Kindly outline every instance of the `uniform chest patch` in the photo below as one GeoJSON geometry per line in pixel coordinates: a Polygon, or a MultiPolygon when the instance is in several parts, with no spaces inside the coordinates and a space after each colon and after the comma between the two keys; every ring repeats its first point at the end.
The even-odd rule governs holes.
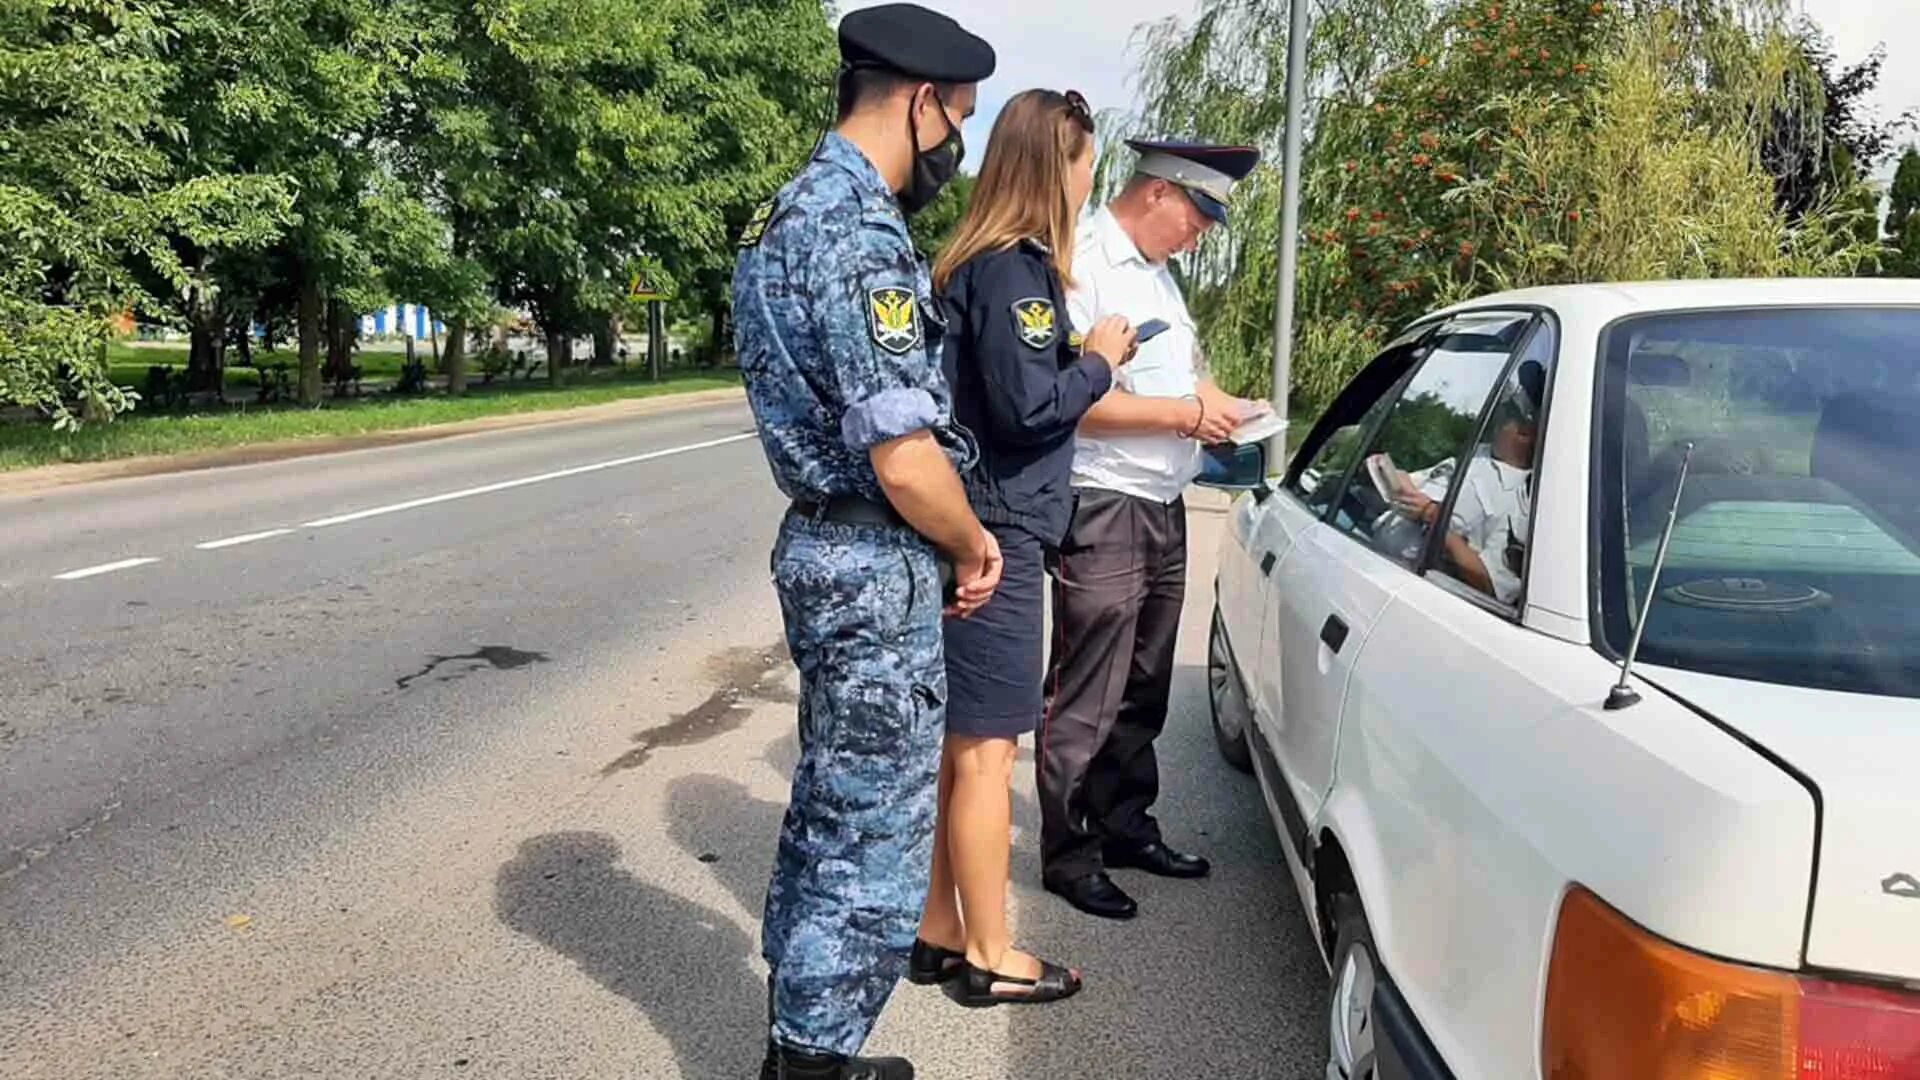
{"type": "Polygon", "coordinates": [[[1037,350],[1052,344],[1056,336],[1056,316],[1055,307],[1051,299],[1035,297],[1015,301],[1012,306],[1016,333],[1023,343],[1037,350]]]}
{"type": "Polygon", "coordinates": [[[914,292],[903,287],[884,287],[869,290],[869,315],[873,340],[883,350],[898,355],[905,355],[921,341],[918,304],[914,292]]]}

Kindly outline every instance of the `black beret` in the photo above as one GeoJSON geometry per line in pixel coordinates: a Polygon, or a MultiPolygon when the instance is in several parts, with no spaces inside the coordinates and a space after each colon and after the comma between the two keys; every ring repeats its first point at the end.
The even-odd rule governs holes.
{"type": "Polygon", "coordinates": [[[997,58],[989,43],[965,30],[954,19],[911,3],[889,3],[850,12],[842,19],[838,32],[842,59],[849,67],[882,69],[931,82],[977,83],[993,75],[997,58]]]}

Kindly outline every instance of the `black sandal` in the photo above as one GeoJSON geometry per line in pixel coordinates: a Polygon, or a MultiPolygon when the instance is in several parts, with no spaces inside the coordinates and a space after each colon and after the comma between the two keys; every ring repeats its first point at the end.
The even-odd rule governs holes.
{"type": "Polygon", "coordinates": [[[964,952],[946,949],[916,938],[909,957],[908,980],[915,985],[933,985],[947,982],[957,977],[966,966],[964,952]]]}
{"type": "Polygon", "coordinates": [[[1067,968],[1041,960],[1042,974],[1037,980],[995,973],[965,962],[963,975],[946,983],[942,989],[956,1003],[969,1008],[981,1008],[1004,1004],[1037,1004],[1063,1000],[1079,992],[1083,984],[1079,976],[1067,968]],[[1011,992],[995,992],[995,984],[1010,984],[1027,989],[1011,992]]]}

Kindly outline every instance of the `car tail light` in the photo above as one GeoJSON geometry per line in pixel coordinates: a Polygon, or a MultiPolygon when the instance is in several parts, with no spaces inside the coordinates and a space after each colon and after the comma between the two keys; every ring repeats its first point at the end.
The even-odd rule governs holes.
{"type": "Polygon", "coordinates": [[[1643,930],[1585,890],[1575,889],[1564,900],[1549,970],[1542,1049],[1542,1074],[1555,1080],[1920,1080],[1920,994],[1824,981],[1724,962],[1681,949],[1643,930]]]}

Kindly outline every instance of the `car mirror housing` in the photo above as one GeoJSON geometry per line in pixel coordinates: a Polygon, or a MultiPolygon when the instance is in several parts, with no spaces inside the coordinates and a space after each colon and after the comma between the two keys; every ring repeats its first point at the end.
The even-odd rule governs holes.
{"type": "Polygon", "coordinates": [[[1226,443],[1205,448],[1202,474],[1194,481],[1199,486],[1234,492],[1254,490],[1266,485],[1267,457],[1265,442],[1255,442],[1246,444],[1226,443]]]}

